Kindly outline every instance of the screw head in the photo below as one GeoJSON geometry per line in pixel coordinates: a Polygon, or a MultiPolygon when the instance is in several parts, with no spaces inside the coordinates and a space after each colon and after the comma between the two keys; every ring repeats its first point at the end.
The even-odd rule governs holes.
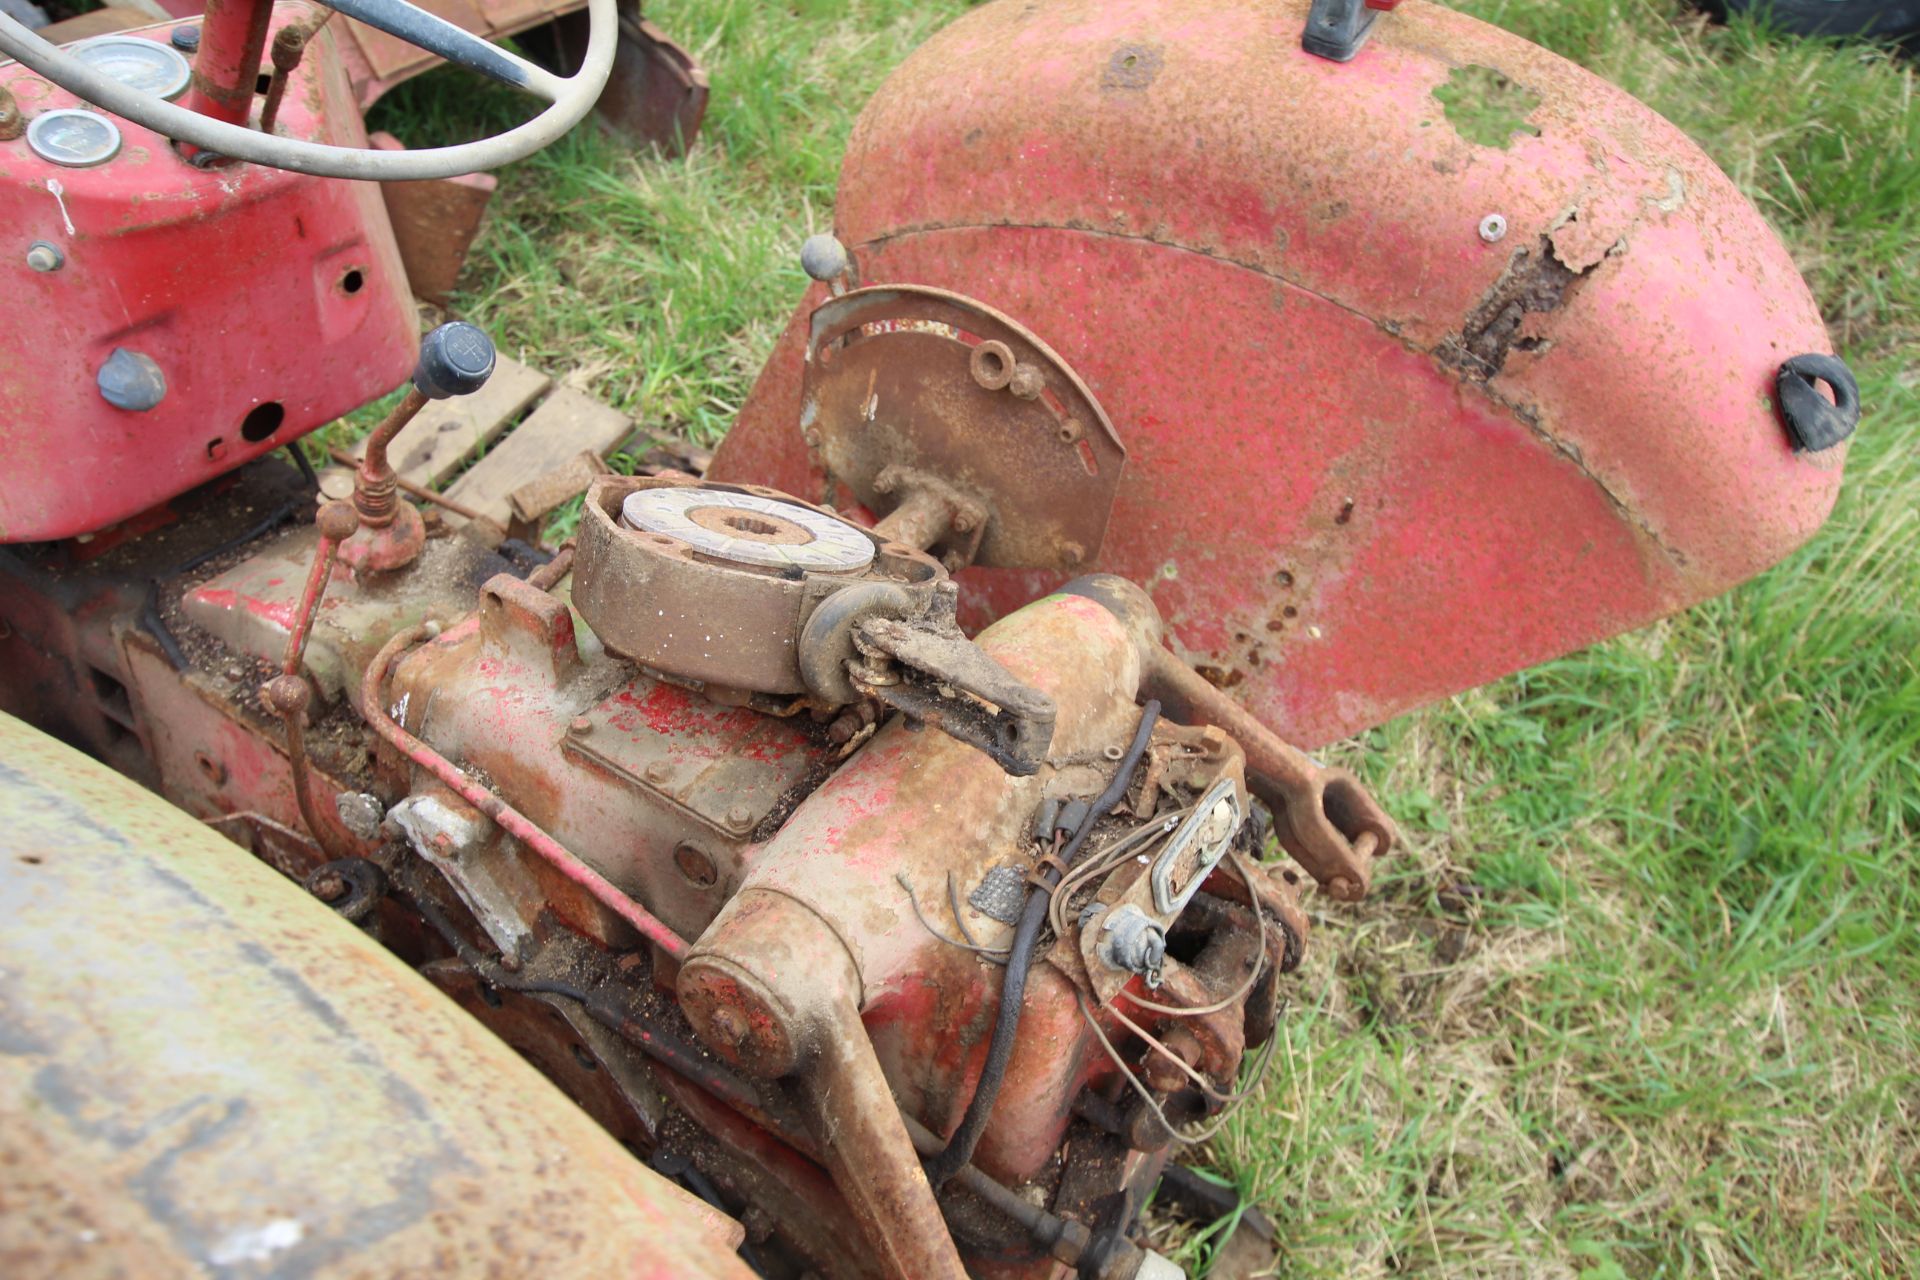
{"type": "Polygon", "coordinates": [[[576,735],[587,735],[593,730],[593,723],[591,719],[585,716],[572,718],[569,724],[569,731],[576,735]]]}
{"type": "Polygon", "coordinates": [[[47,273],[59,270],[64,264],[64,255],[56,245],[43,240],[32,242],[27,252],[26,259],[27,265],[36,272],[47,273]]]}
{"type": "Polygon", "coordinates": [[[745,829],[752,824],[753,816],[750,810],[742,805],[736,805],[728,810],[725,817],[726,823],[731,829],[745,829]]]}
{"type": "Polygon", "coordinates": [[[1488,243],[1493,243],[1503,239],[1509,229],[1506,217],[1502,214],[1496,212],[1487,214],[1479,223],[1478,231],[1481,238],[1488,243]]]}

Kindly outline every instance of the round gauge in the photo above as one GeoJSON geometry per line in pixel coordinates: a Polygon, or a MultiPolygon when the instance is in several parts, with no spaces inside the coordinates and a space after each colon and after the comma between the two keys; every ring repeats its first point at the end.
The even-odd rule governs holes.
{"type": "Polygon", "coordinates": [[[37,114],[28,125],[27,140],[32,151],[49,162],[68,167],[84,167],[101,164],[115,156],[121,145],[121,135],[117,126],[108,118],[98,113],[82,109],[58,109],[37,114]]]}
{"type": "Polygon", "coordinates": [[[106,74],[122,85],[162,99],[172,99],[188,86],[191,75],[190,64],[178,51],[157,42],[126,36],[106,36],[86,41],[74,46],[70,52],[87,65],[106,74]]]}
{"type": "Polygon", "coordinates": [[[833,517],[793,503],[724,490],[689,487],[639,490],[625,498],[621,513],[630,527],[672,537],[705,554],[736,563],[837,573],[854,572],[866,567],[874,557],[873,543],[859,529],[833,517]]]}

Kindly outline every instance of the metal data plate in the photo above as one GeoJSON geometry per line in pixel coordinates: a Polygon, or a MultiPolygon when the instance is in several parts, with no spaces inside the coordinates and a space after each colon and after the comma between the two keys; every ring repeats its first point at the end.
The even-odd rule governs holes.
{"type": "Polygon", "coordinates": [[[1014,320],[961,295],[928,288],[891,286],[859,290],[831,300],[812,313],[800,425],[821,464],[868,508],[884,516],[901,498],[900,490],[881,491],[876,482],[884,469],[898,468],[931,476],[984,504],[989,514],[974,562],[989,567],[1076,571],[1091,563],[1102,544],[1127,453],[1090,389],[1056,353],[1014,320]]]}
{"type": "Polygon", "coordinates": [[[1224,856],[1245,819],[1234,779],[1222,778],[1213,785],[1178,828],[1153,863],[1150,874],[1155,909],[1164,919],[1171,919],[1184,909],[1205,879],[1224,856]]]}

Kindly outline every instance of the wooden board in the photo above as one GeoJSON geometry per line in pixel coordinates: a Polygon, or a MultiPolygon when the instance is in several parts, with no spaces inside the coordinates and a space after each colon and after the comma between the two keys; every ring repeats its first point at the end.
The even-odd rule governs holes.
{"type": "MultiPolygon", "coordinates": [[[[431,402],[401,431],[388,449],[389,462],[403,479],[433,489],[502,434],[552,383],[551,377],[503,355],[497,358],[495,371],[485,386],[473,395],[431,402]]],[[[529,471],[516,478],[515,485],[538,473],[529,471]]],[[[361,456],[362,444],[354,445],[355,457],[361,456]]],[[[561,457],[578,449],[563,450],[561,457]]]]}
{"type": "Polygon", "coordinates": [[[566,464],[582,450],[604,455],[624,438],[632,426],[627,416],[571,388],[560,386],[524,422],[445,491],[448,497],[506,526],[511,518],[510,494],[531,480],[566,464]]]}

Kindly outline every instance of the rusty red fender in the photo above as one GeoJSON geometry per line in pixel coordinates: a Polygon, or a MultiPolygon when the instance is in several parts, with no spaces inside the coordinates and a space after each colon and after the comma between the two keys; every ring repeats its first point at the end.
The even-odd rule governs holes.
{"type": "MultiPolygon", "coordinates": [[[[1384,13],[1355,60],[1336,64],[1301,51],[1306,0],[1070,0],[977,9],[908,58],[859,117],[842,171],[836,222],[866,284],[915,283],[963,292],[1022,321],[1074,366],[1109,414],[1129,456],[1096,567],[1146,584],[1184,650],[1281,733],[1311,746],[1717,595],[1780,559],[1816,530],[1835,500],[1846,448],[1796,453],[1774,397],[1783,360],[1831,350],[1817,307],[1779,240],[1723,173],[1678,130],[1623,92],[1526,41],[1423,0],[1384,13]]],[[[714,463],[713,476],[822,496],[797,424],[807,317],[826,294],[817,286],[803,303],[714,463]]],[[[978,625],[1053,587],[1059,575],[975,569],[962,576],[978,625]]]]}

